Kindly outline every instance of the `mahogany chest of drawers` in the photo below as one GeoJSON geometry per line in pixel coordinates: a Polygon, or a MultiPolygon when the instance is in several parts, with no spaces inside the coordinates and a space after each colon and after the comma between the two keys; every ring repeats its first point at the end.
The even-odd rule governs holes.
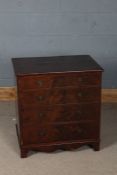
{"type": "Polygon", "coordinates": [[[31,150],[44,151],[49,152],[53,151],[57,149],[70,150],[77,148],[83,145],[88,145],[94,148],[94,150],[99,150],[100,140],[100,118],[101,96],[101,83],[102,73],[103,69],[88,55],[76,55],[72,56],[62,56],[50,57],[28,58],[13,58],[12,60],[14,67],[16,77],[17,85],[18,116],[17,129],[21,153],[21,157],[27,157],[27,153],[31,150]]]}

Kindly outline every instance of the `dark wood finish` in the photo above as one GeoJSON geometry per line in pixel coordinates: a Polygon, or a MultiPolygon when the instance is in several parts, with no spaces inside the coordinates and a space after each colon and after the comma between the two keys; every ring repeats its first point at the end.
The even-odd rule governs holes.
{"type": "Polygon", "coordinates": [[[21,152],[21,158],[27,157],[27,155],[30,150],[50,152],[58,149],[67,150],[71,150],[79,147],[86,144],[94,148],[94,150],[99,150],[100,144],[100,117],[101,95],[101,81],[102,73],[103,69],[88,55],[78,55],[73,56],[69,56],[34,58],[14,58],[12,59],[16,76],[17,84],[18,104],[19,118],[17,126],[17,130],[21,152]]]}
{"type": "Polygon", "coordinates": [[[26,105],[30,105],[34,104],[36,105],[40,104],[47,105],[52,105],[57,104],[55,105],[61,104],[65,104],[69,103],[72,104],[88,102],[98,102],[100,99],[100,91],[99,87],[91,88],[93,87],[87,88],[76,88],[70,87],[72,88],[58,88],[47,90],[44,89],[31,91],[23,92],[19,95],[19,99],[21,103],[21,106],[24,107],[26,105]]]}
{"type": "Polygon", "coordinates": [[[31,104],[30,108],[28,105],[23,108],[22,108],[21,112],[22,120],[23,124],[34,124],[41,123],[39,124],[53,123],[57,123],[74,122],[80,122],[85,120],[86,121],[92,120],[97,120],[100,113],[99,106],[101,105],[98,103],[90,103],[88,104],[71,104],[47,106],[32,106],[31,104]]]}
{"type": "Polygon", "coordinates": [[[88,139],[95,139],[99,137],[99,133],[97,129],[98,129],[97,124],[96,122],[91,122],[73,123],[72,122],[65,124],[41,125],[37,124],[33,125],[25,125],[23,128],[23,138],[24,144],[31,144],[48,143],[56,142],[69,141],[79,140],[88,139]]]}
{"type": "Polygon", "coordinates": [[[46,75],[37,75],[33,76],[31,75],[19,77],[21,78],[18,81],[19,87],[22,92],[22,90],[24,91],[36,89],[38,90],[39,89],[47,88],[47,89],[59,87],[65,87],[69,86],[78,87],[87,87],[92,85],[93,86],[100,86],[101,80],[101,75],[99,79],[99,73],[94,71],[92,76],[92,72],[79,72],[79,74],[73,73],[72,74],[70,73],[64,74],[66,73],[53,74],[45,76],[46,75]]]}
{"type": "Polygon", "coordinates": [[[13,58],[13,63],[15,66],[15,73],[17,76],[20,75],[25,75],[38,74],[36,75],[51,73],[69,72],[78,72],[83,71],[84,73],[84,69],[86,71],[102,71],[103,69],[88,55],[73,55],[71,56],[58,56],[50,57],[28,58],[13,58]]]}

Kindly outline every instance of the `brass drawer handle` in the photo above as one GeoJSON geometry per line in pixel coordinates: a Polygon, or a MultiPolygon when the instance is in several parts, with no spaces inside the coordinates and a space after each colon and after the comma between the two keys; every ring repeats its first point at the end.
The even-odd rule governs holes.
{"type": "Polygon", "coordinates": [[[78,128],[78,133],[80,134],[84,134],[84,130],[82,128],[78,128]]]}
{"type": "Polygon", "coordinates": [[[46,132],[44,131],[40,131],[38,135],[42,137],[46,136],[46,132]]]}
{"type": "Polygon", "coordinates": [[[79,77],[78,80],[80,82],[84,81],[83,80],[83,78],[79,77]]]}
{"type": "Polygon", "coordinates": [[[39,96],[38,95],[37,100],[41,101],[45,98],[43,96],[39,96]]]}
{"type": "Polygon", "coordinates": [[[44,113],[40,112],[39,115],[39,117],[43,117],[44,115],[44,113]]]}
{"type": "Polygon", "coordinates": [[[77,111],[77,114],[80,115],[83,113],[81,111],[77,111]]]}
{"type": "Polygon", "coordinates": [[[43,81],[39,80],[37,82],[40,87],[44,86],[43,85],[43,81]]]}
{"type": "Polygon", "coordinates": [[[80,121],[82,113],[81,111],[77,111],[76,115],[77,113],[77,117],[80,121]]]}
{"type": "Polygon", "coordinates": [[[80,91],[78,94],[79,97],[82,97],[83,95],[80,91]]]}

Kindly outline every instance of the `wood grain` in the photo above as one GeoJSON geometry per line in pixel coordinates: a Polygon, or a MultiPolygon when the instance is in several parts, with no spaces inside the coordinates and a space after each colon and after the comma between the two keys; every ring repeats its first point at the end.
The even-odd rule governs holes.
{"type": "Polygon", "coordinates": [[[117,103],[117,89],[102,89],[102,102],[105,103],[117,103]]]}
{"type": "Polygon", "coordinates": [[[1,87],[0,90],[0,99],[1,101],[5,101],[16,100],[16,88],[14,87],[1,87]]]}

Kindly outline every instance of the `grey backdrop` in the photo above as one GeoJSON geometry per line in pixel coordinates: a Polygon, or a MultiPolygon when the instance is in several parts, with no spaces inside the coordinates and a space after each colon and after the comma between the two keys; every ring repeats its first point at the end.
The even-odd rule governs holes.
{"type": "Polygon", "coordinates": [[[103,88],[117,88],[117,83],[116,79],[117,73],[117,56],[116,58],[117,52],[117,0],[0,0],[0,86],[15,86],[14,75],[11,60],[12,57],[45,56],[58,55],[81,54],[89,54],[97,60],[103,67],[105,71],[103,78],[103,88]]]}

